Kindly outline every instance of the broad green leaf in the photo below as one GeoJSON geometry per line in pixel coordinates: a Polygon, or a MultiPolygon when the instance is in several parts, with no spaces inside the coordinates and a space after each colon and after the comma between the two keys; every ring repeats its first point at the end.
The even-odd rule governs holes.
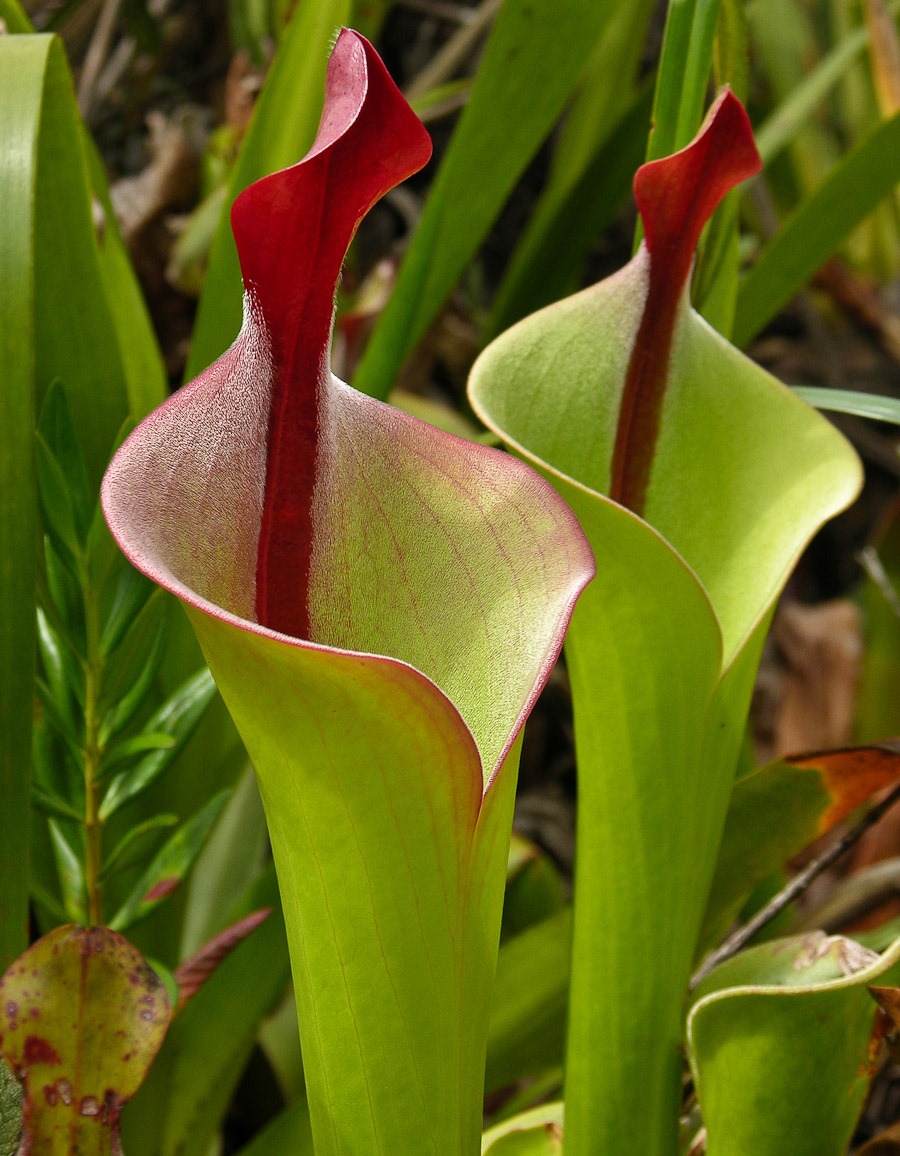
{"type": "Polygon", "coordinates": [[[876,1064],[870,1043],[876,1009],[867,986],[897,979],[900,942],[880,957],[850,940],[817,933],[789,940],[773,941],[744,952],[713,971],[698,993],[688,1018],[689,1055],[706,1130],[708,1156],[844,1156],[876,1064]]]}
{"type": "Polygon", "coordinates": [[[900,118],[900,113],[880,124],[833,168],[815,191],[805,198],[763,250],[759,258],[740,284],[733,341],[738,345],[746,345],[807,281],[821,264],[839,247],[857,225],[889,195],[900,180],[900,118]]]}
{"type": "Polygon", "coordinates": [[[563,6],[551,0],[510,0],[502,8],[484,51],[470,98],[431,189],[426,207],[403,263],[390,300],[374,332],[354,377],[359,390],[381,398],[387,397],[406,358],[431,323],[484,238],[521,173],[550,130],[571,95],[583,67],[616,8],[609,0],[569,0],[563,6]]]}
{"type": "Polygon", "coordinates": [[[236,203],[233,218],[250,297],[242,336],[220,361],[137,429],[111,464],[102,492],[109,524],[132,561],[181,597],[258,775],[280,882],[299,1012],[312,1127],[318,1156],[419,1156],[423,1143],[439,1151],[474,1151],[481,1133],[484,1058],[521,726],[558,652],[570,608],[593,568],[584,538],[550,487],[509,456],[443,433],[346,387],[327,372],[334,289],[350,236],[373,201],[427,159],[429,143],[369,44],[344,31],[332,55],[321,134],[303,163],[251,186],[236,203]]]}
{"type": "Polygon", "coordinates": [[[481,1147],[482,1156],[561,1156],[562,1150],[564,1112],[562,1103],[546,1104],[522,1114],[492,1128],[484,1134],[481,1147]]]}
{"type": "Polygon", "coordinates": [[[122,936],[106,929],[63,926],[37,942],[0,979],[0,1047],[4,1059],[24,1083],[26,1097],[24,1151],[45,1153],[49,1156],[109,1156],[119,1152],[119,1112],[140,1086],[165,1034],[171,1011],[163,985],[138,952],[122,936]]]}
{"type": "MultiPolygon", "coordinates": [[[[281,39],[229,181],[225,204],[230,207],[237,195],[255,180],[297,161],[313,141],[321,112],[328,50],[338,27],[347,21],[350,0],[319,0],[296,5],[290,24],[281,39]]],[[[221,355],[236,337],[241,324],[241,271],[227,213],[222,212],[211,252],[193,333],[185,377],[193,377],[221,355]]]]}
{"type": "MultiPolygon", "coordinates": [[[[110,199],[106,176],[100,155],[86,127],[81,124],[81,139],[87,163],[91,193],[103,214],[99,240],[100,265],[106,296],[116,330],[127,386],[129,412],[138,419],[164,400],[167,390],[166,374],[159,345],[154,333],[145,301],[121,235],[110,199]]],[[[17,0],[1,0],[0,15],[8,32],[18,34],[34,33],[34,27],[17,0]]]]}
{"type": "Polygon", "coordinates": [[[579,771],[578,868],[566,1075],[567,1153],[667,1154],[676,1151],[683,992],[687,986],[721,836],[766,621],[799,553],[821,522],[852,500],[860,485],[860,465],[848,444],[820,417],[716,334],[690,307],[686,292],[692,253],[706,220],[729,188],[758,167],[747,122],[734,96],[722,95],[690,148],[640,169],[635,182],[648,239],[629,266],[611,278],[530,317],[502,335],[478,358],[470,379],[470,397],[478,415],[518,453],[539,467],[573,508],[596,552],[597,576],[577,607],[567,640],[579,771]]]}

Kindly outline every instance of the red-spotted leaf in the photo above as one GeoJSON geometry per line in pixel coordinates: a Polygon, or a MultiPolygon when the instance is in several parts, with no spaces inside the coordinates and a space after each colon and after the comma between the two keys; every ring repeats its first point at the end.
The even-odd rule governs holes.
{"type": "Polygon", "coordinates": [[[480,1129],[488,1003],[495,961],[521,727],[558,653],[574,601],[594,570],[590,551],[569,510],[536,474],[507,455],[458,439],[352,390],[330,373],[329,348],[335,286],[348,242],[373,200],[426,162],[429,140],[367,42],[345,30],[331,54],[320,133],[304,161],[249,188],[234,205],[233,222],[246,289],[244,327],[229,352],[140,426],[113,461],[103,487],[104,508],[113,533],[136,566],[181,597],[258,773],[277,866],[292,956],[312,1124],[318,1156],[405,1156],[476,1149],[480,1129]]]}
{"type": "Polygon", "coordinates": [[[10,967],[0,982],[0,1053],[25,1087],[23,1152],[51,1156],[114,1156],[121,1153],[119,1122],[121,1108],[138,1090],[165,1036],[171,1010],[164,986],[134,946],[109,929],[62,926],[37,942],[10,967]]]}
{"type": "Polygon", "coordinates": [[[725,192],[759,167],[748,120],[736,98],[727,91],[716,101],[700,133],[683,151],[639,169],[634,186],[647,238],[634,259],[615,275],[518,323],[486,349],[471,372],[470,395],[477,414],[515,450],[542,470],[574,508],[596,552],[598,574],[576,611],[566,645],[574,699],[579,781],[578,855],[566,1082],[567,1156],[673,1154],[677,1151],[683,1002],[714,869],[766,619],[800,551],[822,522],[853,499],[860,485],[860,466],[848,444],[819,416],[715,333],[690,307],[688,281],[698,233],[725,192]]]}

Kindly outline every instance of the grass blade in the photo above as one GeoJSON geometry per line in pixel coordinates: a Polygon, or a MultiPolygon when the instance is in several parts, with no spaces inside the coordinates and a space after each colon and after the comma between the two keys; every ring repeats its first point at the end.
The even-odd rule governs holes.
{"type": "Polygon", "coordinates": [[[791,298],[866,216],[891,192],[900,179],[900,113],[877,127],[831,171],[820,187],[798,207],[763,251],[757,263],[744,279],[739,289],[734,341],[738,346],[745,346],[791,298]]]}
{"type": "MultiPolygon", "coordinates": [[[[328,51],[336,29],[348,19],[349,0],[319,0],[298,5],[281,41],[231,177],[225,202],[230,207],[237,195],[256,179],[298,161],[314,139],[322,106],[328,51]]],[[[241,324],[242,290],[240,270],[228,213],[222,213],[215,237],[199,306],[185,377],[189,381],[230,346],[241,324]]]]}
{"type": "MultiPolygon", "coordinates": [[[[789,96],[781,102],[756,132],[756,143],[763,161],[767,165],[786,147],[811,116],[818,105],[844,76],[868,44],[870,29],[861,26],[842,39],[792,90],[789,96]]],[[[895,14],[900,10],[900,4],[895,0],[889,10],[895,14]]]]}
{"type": "Polygon", "coordinates": [[[4,384],[0,392],[0,494],[0,662],[0,799],[0,969],[4,970],[27,947],[28,893],[27,859],[32,720],[35,665],[35,573],[30,561],[36,555],[36,488],[33,457],[34,403],[34,334],[33,321],[34,267],[31,246],[33,187],[41,105],[41,89],[47,51],[46,42],[9,54],[0,43],[0,87],[6,95],[0,105],[0,137],[6,159],[0,171],[0,201],[4,206],[4,222],[0,235],[0,362],[4,367],[4,384]]]}
{"type": "Polygon", "coordinates": [[[512,258],[497,294],[486,332],[486,340],[490,340],[518,320],[577,288],[577,277],[590,246],[612,219],[630,192],[634,173],[643,161],[646,135],[650,124],[652,90],[647,86],[630,104],[609,137],[573,183],[552,200],[542,200],[512,258]]]}
{"type": "Polygon", "coordinates": [[[792,387],[797,394],[817,409],[848,414],[859,417],[900,425],[900,399],[855,391],[813,387],[792,387]]]}
{"type": "Polygon", "coordinates": [[[658,73],[653,113],[654,128],[648,144],[647,160],[656,159],[676,151],[688,143],[699,127],[707,94],[716,25],[721,0],[670,0],[658,73]]]}
{"type": "Polygon", "coordinates": [[[553,0],[536,0],[529,4],[511,0],[503,6],[487,45],[470,98],[433,185],[426,208],[402,266],[395,289],[353,378],[355,387],[376,397],[386,397],[407,357],[430,324],[487,233],[522,171],[550,130],[571,95],[583,67],[616,7],[610,0],[571,0],[563,6],[553,0]]]}

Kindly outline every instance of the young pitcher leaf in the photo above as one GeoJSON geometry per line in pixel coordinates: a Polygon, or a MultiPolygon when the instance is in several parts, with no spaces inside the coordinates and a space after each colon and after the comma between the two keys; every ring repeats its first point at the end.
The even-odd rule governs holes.
{"type": "Polygon", "coordinates": [[[870,985],[896,982],[900,965],[900,941],[881,957],[851,940],[818,932],[805,936],[770,942],[748,950],[716,968],[698,990],[688,1018],[689,1056],[706,1129],[708,1156],[844,1156],[878,1059],[872,1036],[877,1009],[868,990],[870,985]]]}
{"type": "Polygon", "coordinates": [[[612,277],[525,319],[491,344],[475,364],[468,387],[475,411],[517,453],[537,466],[573,506],[595,550],[599,573],[577,609],[566,644],[575,710],[580,803],[572,981],[566,1070],[567,1156],[668,1154],[676,1152],[682,1004],[709,891],[767,615],[800,552],[820,523],[851,501],[861,482],[860,466],[851,448],[825,421],[713,331],[690,307],[688,288],[694,248],[708,218],[727,191],[759,167],[747,116],[727,89],[714,104],[700,133],[683,151],[641,167],[634,185],[646,237],[633,261],[612,277]]]}
{"type": "Polygon", "coordinates": [[[181,597],[258,774],[280,881],[296,986],[312,1126],[319,1156],[415,1156],[425,1147],[464,1152],[480,1135],[484,1053],[521,726],[555,659],[575,599],[593,571],[591,554],[570,513],[542,479],[504,454],[456,438],[356,392],[331,376],[328,356],[335,286],[346,250],[361,218],[378,197],[426,161],[431,145],[370,45],[345,30],[331,54],[320,133],[303,162],[254,184],[236,201],[232,218],[245,284],[245,318],[238,340],[222,358],[139,427],[113,461],[104,483],[103,504],[112,530],[133,564],[181,597]]]}
{"type": "Polygon", "coordinates": [[[164,986],[139,953],[123,937],[108,929],[61,926],[39,941],[10,967],[0,982],[0,1051],[25,1090],[23,1152],[46,1153],[50,1156],[112,1156],[120,1152],[119,1123],[121,1108],[138,1090],[162,1042],[171,1015],[164,986]]]}
{"type": "Polygon", "coordinates": [[[482,1156],[560,1156],[563,1150],[563,1133],[564,1107],[562,1103],[550,1103],[518,1115],[493,1127],[484,1134],[482,1141],[482,1156]]]}

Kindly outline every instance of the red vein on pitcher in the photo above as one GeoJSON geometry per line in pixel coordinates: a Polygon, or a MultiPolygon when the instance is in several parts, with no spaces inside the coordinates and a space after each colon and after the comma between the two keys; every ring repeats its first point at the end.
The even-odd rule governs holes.
{"type": "Polygon", "coordinates": [[[266,476],[256,564],[256,617],[262,625],[299,638],[309,637],[308,583],[313,541],[313,497],[321,454],[328,451],[319,440],[319,410],[330,371],[329,353],[335,289],[346,251],[364,214],[389,190],[427,163],[431,150],[430,138],[398,91],[377,54],[365,40],[345,31],[339,38],[329,64],[323,121],[311,150],[300,163],[252,185],[236,200],[231,217],[247,294],[248,325],[261,328],[270,362],[270,395],[266,447],[266,476]]]}

